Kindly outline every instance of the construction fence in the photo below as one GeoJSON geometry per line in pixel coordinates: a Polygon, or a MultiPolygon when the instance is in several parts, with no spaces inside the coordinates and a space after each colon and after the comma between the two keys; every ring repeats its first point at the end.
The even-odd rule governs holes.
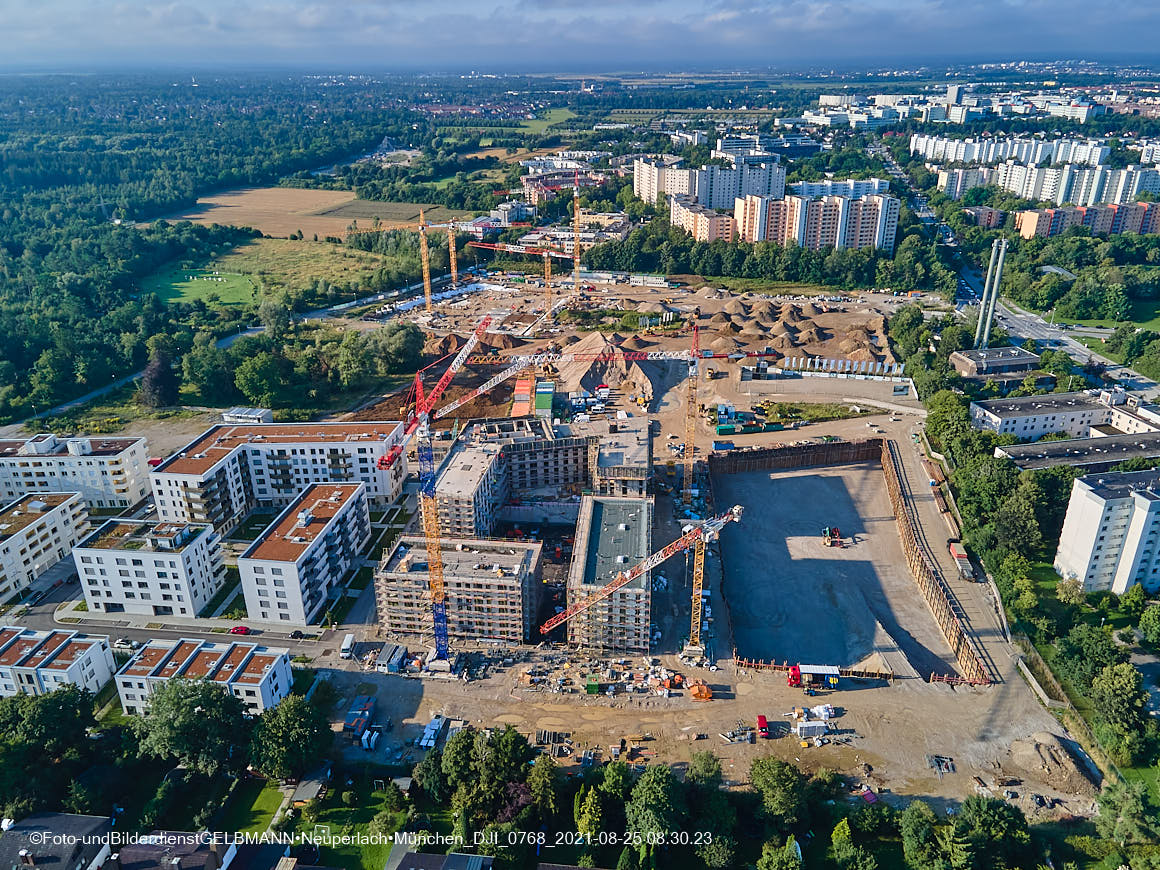
{"type": "Polygon", "coordinates": [[[961,677],[943,680],[982,685],[990,684],[992,680],[972,640],[955,610],[954,599],[925,544],[917,517],[903,490],[896,445],[888,439],[870,438],[856,441],[819,442],[778,447],[737,450],[711,454],[708,459],[710,475],[849,464],[871,461],[880,461],[895,516],[903,549],[913,577],[958,663],[961,677]]]}
{"type": "Polygon", "coordinates": [[[893,441],[880,439],[881,444],[880,457],[904,552],[916,583],[956,659],[962,676],[966,682],[983,685],[990,684],[992,680],[960,618],[955,612],[952,595],[928,551],[916,516],[903,491],[899,469],[901,461],[893,441]]]}

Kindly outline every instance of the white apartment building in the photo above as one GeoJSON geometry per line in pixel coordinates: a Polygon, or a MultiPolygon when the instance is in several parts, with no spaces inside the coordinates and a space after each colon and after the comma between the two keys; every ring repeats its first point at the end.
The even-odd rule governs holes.
{"type": "Polygon", "coordinates": [[[146,523],[114,519],[106,522],[76,546],[73,555],[88,608],[95,612],[135,614],[139,615],[196,617],[222,586],[226,575],[221,540],[208,524],[157,522],[146,523]]]}
{"type": "Polygon", "coordinates": [[[88,516],[86,506],[79,493],[43,492],[28,494],[0,509],[0,601],[5,601],[28,588],[38,576],[66,557],[75,545],[88,532],[88,516]]]}
{"type": "Polygon", "coordinates": [[[399,496],[407,472],[405,455],[402,451],[403,424],[397,421],[214,426],[150,473],[157,511],[162,521],[212,524],[218,532],[226,533],[256,506],[282,506],[296,499],[305,487],[318,483],[364,483],[370,502],[387,505],[399,496]]]}
{"type": "Polygon", "coordinates": [[[972,402],[970,408],[972,425],[979,429],[986,429],[1002,434],[1012,434],[1023,440],[1036,440],[1047,434],[1066,434],[1072,437],[1088,437],[1093,435],[1118,433],[1135,434],[1160,430],[1160,415],[1154,405],[1142,405],[1127,396],[1121,389],[1109,391],[1087,391],[997,399],[972,402]],[[1097,427],[1107,427],[1105,432],[1092,431],[1097,427]]]}
{"type": "Polygon", "coordinates": [[[1032,138],[957,139],[921,134],[912,134],[909,145],[910,152],[931,161],[948,163],[993,164],[1009,160],[1031,165],[1037,165],[1046,161],[1050,163],[1068,163],[1096,166],[1105,164],[1112,149],[1098,140],[1056,139],[1048,140],[1032,138]]]}
{"type": "Polygon", "coordinates": [[[698,169],[685,169],[666,164],[660,161],[640,159],[634,161],[634,194],[648,202],[656,202],[659,196],[691,196],[708,209],[730,209],[736,197],[751,195],[784,196],[786,171],[776,156],[727,154],[733,166],[706,165],[698,169]]]}
{"type": "Polygon", "coordinates": [[[13,499],[32,491],[79,492],[90,508],[130,507],[147,497],[149,490],[148,461],[145,438],[120,438],[98,437],[62,438],[49,433],[40,433],[28,439],[0,439],[0,499],[13,499]]]}
{"type": "Polygon", "coordinates": [[[1141,584],[1150,595],[1160,590],[1160,550],[1157,546],[1160,524],[1160,472],[1150,470],[1124,473],[1109,472],[1083,476],[1074,481],[1054,566],[1061,577],[1080,579],[1086,592],[1109,591],[1121,595],[1134,585],[1141,584]]]}
{"type": "Polygon", "coordinates": [[[953,200],[958,200],[969,189],[995,183],[996,175],[994,169],[980,168],[960,168],[939,171],[937,181],[937,188],[953,200]]]}
{"type": "Polygon", "coordinates": [[[706,242],[721,241],[731,242],[734,238],[735,225],[733,216],[707,208],[689,197],[671,196],[669,200],[670,210],[670,225],[682,228],[698,241],[706,242]]]}
{"type": "Polygon", "coordinates": [[[1059,167],[1046,167],[1026,166],[1009,161],[996,167],[995,183],[1004,189],[1029,200],[1045,200],[1060,205],[1067,203],[1082,206],[1110,203],[1117,204],[1135,201],[1141,193],[1160,194],[1160,169],[1133,165],[1120,169],[1112,169],[1107,167],[1081,168],[1069,164],[1059,167]]]}
{"type": "Polygon", "coordinates": [[[143,713],[154,690],[161,683],[175,678],[208,680],[218,684],[242,700],[251,716],[274,706],[290,693],[293,681],[288,650],[281,648],[269,648],[252,642],[204,641],[192,639],[162,640],[155,639],[143,645],[115,675],[117,691],[124,711],[129,716],[143,713]]]}
{"type": "Polygon", "coordinates": [[[842,196],[849,198],[857,198],[870,195],[888,194],[890,189],[890,180],[879,178],[861,179],[806,181],[797,182],[789,185],[788,190],[791,195],[810,197],[842,196]]]}
{"type": "Polygon", "coordinates": [[[96,694],[113,675],[115,664],[107,637],[83,635],[71,630],[49,630],[41,631],[13,626],[0,627],[0,698],[20,694],[43,695],[65,685],[74,685],[96,694]]]}
{"type": "Polygon", "coordinates": [[[248,613],[251,618],[305,626],[320,619],[334,600],[342,594],[342,580],[357,565],[370,539],[370,517],[365,483],[352,484],[314,484],[303,491],[250,546],[237,561],[248,613]]]}

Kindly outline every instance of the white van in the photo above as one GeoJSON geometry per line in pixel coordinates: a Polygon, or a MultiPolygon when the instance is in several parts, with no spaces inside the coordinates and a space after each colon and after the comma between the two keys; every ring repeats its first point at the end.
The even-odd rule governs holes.
{"type": "Polygon", "coordinates": [[[340,658],[345,659],[352,659],[355,643],[355,637],[353,633],[348,633],[344,638],[340,650],[340,658]]]}

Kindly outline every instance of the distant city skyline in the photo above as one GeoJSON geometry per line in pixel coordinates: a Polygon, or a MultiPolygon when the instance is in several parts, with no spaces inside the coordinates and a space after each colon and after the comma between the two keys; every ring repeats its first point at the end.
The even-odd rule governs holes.
{"type": "Polygon", "coordinates": [[[6,3],[0,10],[0,31],[6,35],[0,70],[73,70],[154,66],[200,68],[284,68],[461,71],[619,71],[668,69],[851,66],[1062,58],[1160,60],[1154,37],[1160,30],[1160,7],[1117,0],[1095,4],[1073,0],[893,0],[771,0],[669,0],[563,2],[559,0],[480,0],[470,3],[435,0],[417,5],[388,0],[213,0],[154,2],[139,0],[39,0],[35,3],[6,3]]]}

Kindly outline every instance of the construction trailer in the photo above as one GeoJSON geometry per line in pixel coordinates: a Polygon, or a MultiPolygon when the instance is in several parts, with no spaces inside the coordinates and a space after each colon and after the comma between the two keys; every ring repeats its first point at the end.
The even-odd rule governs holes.
{"type": "Polygon", "coordinates": [[[825,736],[828,732],[828,725],[825,721],[803,720],[795,723],[794,727],[794,731],[797,736],[804,739],[825,736]]]}
{"type": "Polygon", "coordinates": [[[816,686],[820,685],[832,687],[837,687],[840,674],[840,669],[836,666],[804,664],[790,665],[787,675],[787,685],[791,687],[816,686]]]}

